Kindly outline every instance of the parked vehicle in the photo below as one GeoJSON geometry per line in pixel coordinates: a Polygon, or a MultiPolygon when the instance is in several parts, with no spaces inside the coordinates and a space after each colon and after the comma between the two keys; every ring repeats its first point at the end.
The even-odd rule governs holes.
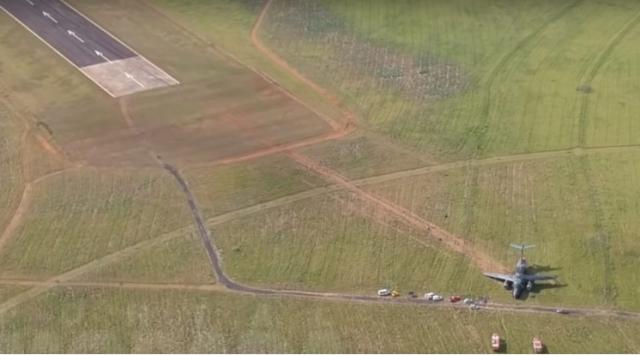
{"type": "Polygon", "coordinates": [[[491,339],[491,347],[494,352],[497,352],[501,350],[501,340],[500,336],[496,333],[493,333],[491,339]]]}
{"type": "Polygon", "coordinates": [[[378,290],[377,294],[382,297],[386,297],[391,295],[391,290],[384,288],[379,290],[378,290]]]}
{"type": "Polygon", "coordinates": [[[532,341],[533,348],[534,352],[538,354],[542,353],[544,349],[544,345],[541,340],[537,337],[534,337],[532,341]]]}
{"type": "Polygon", "coordinates": [[[441,301],[444,299],[442,296],[438,295],[433,295],[432,300],[436,302],[441,301]]]}
{"type": "Polygon", "coordinates": [[[453,295],[454,296],[450,296],[449,300],[451,303],[455,303],[460,301],[462,300],[461,296],[453,295]]]}
{"type": "Polygon", "coordinates": [[[424,298],[427,300],[433,300],[433,296],[436,295],[434,292],[427,292],[429,293],[425,293],[424,298]]]}

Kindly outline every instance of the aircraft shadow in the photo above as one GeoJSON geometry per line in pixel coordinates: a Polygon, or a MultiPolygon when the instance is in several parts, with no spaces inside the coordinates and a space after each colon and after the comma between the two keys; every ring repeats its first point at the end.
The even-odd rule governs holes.
{"type": "Polygon", "coordinates": [[[559,267],[555,267],[548,265],[539,265],[535,264],[529,266],[528,271],[533,274],[535,274],[543,272],[550,272],[560,270],[562,269],[559,267]]]}
{"type": "Polygon", "coordinates": [[[527,300],[529,296],[533,296],[534,297],[540,293],[542,291],[548,289],[563,288],[568,286],[568,284],[554,283],[539,283],[535,284],[532,291],[530,291],[524,290],[522,294],[519,299],[523,301],[527,300]]]}

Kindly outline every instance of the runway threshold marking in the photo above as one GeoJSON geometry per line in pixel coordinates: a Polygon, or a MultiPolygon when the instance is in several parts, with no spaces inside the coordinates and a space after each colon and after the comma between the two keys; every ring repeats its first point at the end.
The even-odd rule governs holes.
{"type": "Polygon", "coordinates": [[[100,57],[106,61],[107,62],[111,62],[111,60],[105,56],[102,52],[98,50],[94,50],[94,52],[96,55],[96,56],[100,57]]]}
{"type": "Polygon", "coordinates": [[[125,76],[129,79],[133,81],[140,86],[144,88],[146,86],[140,82],[131,74],[127,72],[124,72],[125,76]]]}
{"type": "MultiPolygon", "coordinates": [[[[115,40],[128,49],[134,53],[156,69],[157,70],[164,72],[164,71],[144,56],[119,39],[118,37],[113,35],[108,31],[100,25],[92,20],[92,19],[88,17],[71,5],[65,0],[58,0],[61,2],[91,23],[92,24],[110,36],[115,40]]],[[[175,84],[179,84],[180,82],[172,78],[175,82],[175,84]]]]}
{"type": "MultiPolygon", "coordinates": [[[[138,67],[142,64],[149,65],[149,69],[142,68],[143,72],[143,79],[140,79],[130,72],[120,69],[125,78],[139,87],[139,89],[125,88],[118,90],[113,89],[119,85],[109,81],[117,80],[118,75],[112,75],[108,78],[102,77],[95,77],[88,68],[102,65],[99,63],[94,65],[82,66],[77,65],[68,57],[32,29],[11,12],[0,5],[0,7],[3,11],[26,29],[37,38],[43,42],[52,50],[81,72],[95,84],[112,97],[116,97],[123,96],[146,90],[148,90],[180,84],[181,83],[152,62],[95,22],[69,4],[64,0],[57,0],[62,4],[100,30],[111,39],[118,43],[133,53],[135,57],[127,58],[134,60],[136,57],[143,61],[134,67],[138,67]],[[152,73],[151,78],[148,73],[152,73]],[[145,86],[145,82],[149,84],[145,86]]],[[[71,29],[63,29],[67,35],[73,38],[85,46],[86,42],[79,33],[71,29]]],[[[109,58],[100,50],[94,49],[93,53],[105,61],[104,65],[109,65],[115,62],[109,58]]],[[[59,25],[59,21],[48,12],[43,10],[42,15],[54,23],[59,25]]],[[[31,0],[24,1],[34,7],[35,3],[31,0]]],[[[116,62],[123,62],[119,58],[116,62]]]]}

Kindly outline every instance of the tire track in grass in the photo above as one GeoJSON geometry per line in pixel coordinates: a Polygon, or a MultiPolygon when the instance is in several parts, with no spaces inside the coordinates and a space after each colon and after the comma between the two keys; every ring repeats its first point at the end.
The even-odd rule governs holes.
{"type": "Polygon", "coordinates": [[[615,304],[616,294],[616,288],[612,280],[612,276],[615,272],[615,266],[611,257],[611,232],[605,223],[606,216],[597,186],[593,178],[593,172],[588,157],[584,156],[579,158],[580,168],[588,188],[588,198],[594,214],[593,226],[595,231],[595,235],[590,237],[587,241],[590,252],[596,256],[601,255],[602,259],[603,277],[603,292],[602,297],[607,304],[615,304]]]}
{"type": "MultiPolygon", "coordinates": [[[[594,80],[615,49],[630,32],[640,21],[640,12],[639,12],[629,21],[615,34],[611,38],[597,57],[594,63],[586,72],[581,79],[579,85],[586,85],[590,87],[594,80]]],[[[583,148],[586,144],[586,133],[590,93],[582,93],[580,104],[580,108],[577,123],[579,131],[578,136],[578,146],[583,148]]]]}
{"type": "MultiPolygon", "coordinates": [[[[231,293],[241,295],[248,295],[279,298],[288,297],[335,302],[343,302],[367,304],[404,305],[424,306],[450,310],[454,309],[463,310],[469,307],[462,303],[433,302],[418,298],[386,298],[375,296],[357,295],[341,293],[329,293],[298,291],[246,288],[245,290],[225,288],[221,285],[211,284],[186,284],[164,283],[75,281],[58,279],[54,280],[0,279],[0,285],[30,286],[34,288],[20,294],[26,296],[41,295],[44,291],[59,287],[78,287],[99,289],[106,288],[137,290],[149,290],[162,291],[171,290],[191,292],[231,293]],[[255,290],[264,291],[259,293],[255,290]]],[[[479,310],[498,312],[554,315],[560,317],[595,317],[633,319],[640,319],[640,313],[636,312],[594,308],[562,308],[566,313],[558,315],[556,306],[531,306],[488,302],[477,305],[479,310]]],[[[16,301],[7,301],[0,306],[0,315],[10,309],[4,305],[9,303],[18,305],[24,302],[16,301]]]]}
{"type": "Polygon", "coordinates": [[[445,230],[433,223],[423,219],[411,211],[364,190],[358,187],[352,182],[341,176],[338,173],[306,156],[296,152],[289,152],[288,154],[294,161],[335,184],[340,185],[353,193],[364,202],[370,205],[395,216],[406,224],[425,232],[436,241],[440,242],[445,246],[468,257],[481,270],[487,271],[492,270],[508,270],[505,266],[495,261],[487,254],[475,248],[471,242],[453,234],[445,230]]]}
{"type": "MultiPolygon", "coordinates": [[[[514,57],[517,53],[529,44],[545,31],[551,24],[557,21],[585,0],[577,0],[566,6],[553,16],[547,19],[542,25],[519,41],[509,52],[505,53],[499,61],[490,71],[487,78],[486,89],[486,93],[484,102],[478,123],[474,129],[472,129],[469,135],[475,137],[477,143],[474,156],[478,156],[488,143],[487,141],[488,123],[494,102],[492,91],[498,76],[507,65],[514,57]]],[[[462,144],[461,148],[467,143],[466,139],[462,144]]]]}
{"type": "MultiPolygon", "coordinates": [[[[170,233],[165,234],[158,238],[139,243],[112,254],[106,256],[48,280],[48,284],[41,287],[36,287],[16,296],[0,305],[0,314],[24,302],[45,292],[61,282],[72,279],[89,271],[114,262],[132,254],[142,249],[149,248],[162,242],[177,237],[182,232],[189,229],[181,229],[170,233]]],[[[238,284],[225,276],[217,258],[218,270],[231,287],[228,288],[234,291],[264,295],[309,297],[337,299],[355,301],[380,302],[381,300],[375,297],[315,292],[308,292],[292,290],[276,290],[255,288],[238,284]]],[[[265,208],[290,203],[294,198],[288,197],[249,207],[245,209],[212,218],[208,223],[217,223],[260,211],[265,208]]],[[[531,312],[553,312],[552,308],[537,307],[536,309],[519,307],[513,307],[493,304],[484,307],[491,309],[498,309],[531,312]]],[[[334,189],[345,189],[348,185],[337,186],[339,184],[321,189],[317,189],[294,195],[298,198],[306,198],[310,196],[334,189]]],[[[624,316],[635,315],[631,312],[598,311],[594,313],[591,309],[587,314],[600,315],[614,314],[624,316]]],[[[557,151],[549,153],[553,155],[572,153],[572,151],[557,151]]],[[[202,234],[208,236],[205,225],[204,233],[199,227],[198,229],[202,234]]],[[[200,213],[200,218],[195,218],[197,222],[204,224],[200,213]]],[[[495,163],[495,159],[485,161],[484,163],[495,163]]],[[[190,206],[193,200],[193,206],[197,209],[194,199],[190,199],[190,206]]],[[[525,154],[529,158],[541,155],[525,154]]],[[[620,149],[620,147],[609,147],[608,149],[620,149]]],[[[510,157],[514,159],[520,159],[522,156],[510,157]]],[[[457,164],[468,164],[469,160],[457,164]]],[[[209,244],[212,250],[213,245],[209,239],[209,244]]],[[[188,190],[188,185],[183,180],[184,185],[188,190]]],[[[625,148],[638,148],[634,146],[625,148]]],[[[547,156],[543,152],[541,156],[547,156]]],[[[505,157],[500,157],[499,161],[505,157]]],[[[215,255],[216,250],[213,249],[215,255]]]]}
{"type": "MultiPolygon", "coordinates": [[[[142,283],[130,283],[123,286],[119,283],[104,283],[88,281],[84,282],[73,282],[77,277],[118,261],[134,254],[178,237],[183,236],[186,231],[193,230],[193,227],[185,227],[178,230],[164,234],[156,238],[141,242],[95,260],[84,265],[44,281],[30,281],[34,287],[11,298],[0,304],[0,315],[44,293],[53,288],[66,285],[88,287],[114,287],[144,289],[180,289],[184,291],[195,290],[199,291],[234,292],[259,296],[282,297],[294,297],[321,300],[366,303],[397,304],[408,304],[421,305],[444,308],[467,308],[465,304],[431,303],[423,299],[401,298],[384,298],[373,296],[291,290],[280,290],[247,286],[237,283],[226,276],[221,267],[219,257],[210,259],[212,263],[218,263],[217,267],[212,265],[212,269],[218,271],[220,275],[216,274],[223,282],[224,289],[220,289],[215,285],[207,285],[188,287],[172,285],[168,286],[158,286],[142,283]]],[[[556,307],[544,306],[528,306],[494,303],[480,304],[480,309],[494,311],[556,314],[556,307]]],[[[606,310],[595,308],[564,308],[573,316],[615,317],[626,318],[640,318],[640,313],[635,312],[606,310]]],[[[287,203],[285,198],[253,206],[241,210],[229,213],[212,218],[209,223],[221,223],[243,214],[248,215],[262,210],[267,207],[277,207],[276,201],[287,203]]],[[[197,230],[205,237],[210,236],[204,225],[197,230]]],[[[188,186],[184,180],[179,184],[186,189],[185,193],[189,196],[188,186]]],[[[201,215],[194,200],[190,198],[197,213],[201,215]]],[[[209,244],[216,256],[217,251],[209,239],[209,244]]],[[[199,223],[205,223],[194,215],[195,220],[199,223]]],[[[0,283],[8,284],[11,280],[6,280],[0,283]]],[[[176,175],[180,176],[179,171],[175,170],[176,175]]],[[[176,168],[167,168],[173,170],[176,168]]]]}
{"type": "Polygon", "coordinates": [[[224,289],[221,285],[211,284],[192,284],[170,283],[129,282],[105,281],[55,281],[43,280],[21,279],[0,279],[0,285],[32,287],[76,287],[99,288],[108,288],[141,290],[170,290],[193,291],[221,291],[224,289]]]}

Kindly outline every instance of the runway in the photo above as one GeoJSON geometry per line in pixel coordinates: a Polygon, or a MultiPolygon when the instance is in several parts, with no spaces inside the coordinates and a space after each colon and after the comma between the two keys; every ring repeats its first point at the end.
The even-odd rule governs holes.
{"type": "Polygon", "coordinates": [[[179,82],[92,21],[61,0],[0,0],[0,7],[9,15],[69,62],[100,87],[113,97],[117,97],[165,86],[175,85],[179,82]]]}

